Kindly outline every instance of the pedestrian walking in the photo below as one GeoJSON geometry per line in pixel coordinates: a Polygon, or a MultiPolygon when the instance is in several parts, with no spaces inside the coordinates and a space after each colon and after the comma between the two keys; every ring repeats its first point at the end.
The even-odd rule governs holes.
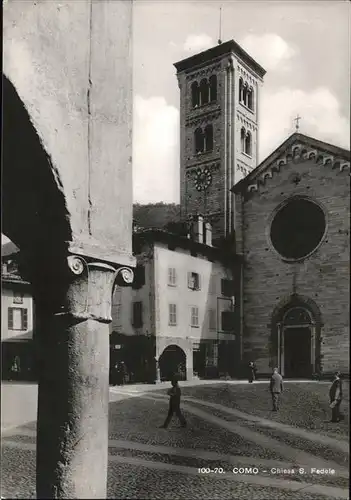
{"type": "Polygon", "coordinates": [[[278,369],[279,368],[274,368],[273,373],[271,377],[270,384],[270,390],[272,398],[273,407],[272,411],[278,411],[281,393],[283,392],[283,377],[279,374],[278,369]]]}
{"type": "Polygon", "coordinates": [[[114,386],[119,385],[120,385],[120,368],[119,363],[117,360],[114,364],[112,371],[112,382],[114,386]]]}
{"type": "Polygon", "coordinates": [[[168,414],[164,423],[160,428],[167,428],[171,420],[174,412],[176,414],[180,422],[182,427],[186,427],[186,421],[180,409],[180,405],[181,391],[176,378],[173,378],[172,382],[171,380],[172,387],[167,393],[170,397],[168,414]]]}
{"type": "Polygon", "coordinates": [[[119,367],[119,377],[120,385],[124,385],[125,384],[127,371],[126,366],[124,362],[125,361],[121,361],[119,367]]]}
{"type": "Polygon", "coordinates": [[[19,379],[20,367],[20,359],[18,355],[16,355],[13,360],[13,362],[11,368],[11,372],[13,380],[17,380],[19,379]]]}
{"type": "Polygon", "coordinates": [[[341,421],[340,407],[343,395],[342,390],[342,382],[340,376],[340,371],[335,372],[333,381],[331,386],[329,392],[330,407],[332,411],[332,415],[331,422],[335,423],[341,421]]]}
{"type": "Polygon", "coordinates": [[[257,370],[256,366],[254,362],[250,361],[248,367],[248,382],[251,383],[255,380],[256,380],[256,374],[257,370]]]}

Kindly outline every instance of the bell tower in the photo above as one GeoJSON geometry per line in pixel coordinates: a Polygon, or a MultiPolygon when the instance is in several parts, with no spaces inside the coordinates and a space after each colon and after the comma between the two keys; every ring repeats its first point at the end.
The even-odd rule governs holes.
{"type": "Polygon", "coordinates": [[[266,71],[238,45],[233,39],[174,64],[176,69],[180,93],[180,192],[181,214],[183,220],[195,215],[202,215],[212,226],[214,240],[228,236],[235,227],[235,218],[233,196],[229,189],[258,165],[258,113],[259,89],[266,71]]]}

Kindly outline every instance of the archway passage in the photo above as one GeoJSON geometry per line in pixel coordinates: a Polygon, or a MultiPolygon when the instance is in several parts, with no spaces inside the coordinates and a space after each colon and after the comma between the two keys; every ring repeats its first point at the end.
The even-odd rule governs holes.
{"type": "Polygon", "coordinates": [[[292,307],[285,314],[283,320],[282,338],[281,340],[284,371],[284,375],[289,378],[303,378],[310,377],[313,371],[312,360],[314,356],[314,352],[312,352],[312,340],[313,328],[311,316],[305,308],[301,307],[292,307]]]}
{"type": "Polygon", "coordinates": [[[179,346],[175,345],[169,345],[163,352],[159,359],[159,363],[160,373],[161,380],[171,380],[174,374],[177,374],[180,380],[186,380],[186,354],[179,346]]]}

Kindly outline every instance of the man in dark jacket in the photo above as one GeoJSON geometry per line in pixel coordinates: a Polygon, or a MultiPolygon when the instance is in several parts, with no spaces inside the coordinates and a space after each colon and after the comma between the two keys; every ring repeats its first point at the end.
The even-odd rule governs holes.
{"type": "Polygon", "coordinates": [[[174,377],[171,382],[172,388],[168,390],[168,394],[170,397],[168,414],[164,423],[160,428],[167,428],[171,420],[174,412],[176,414],[180,421],[182,427],[186,427],[186,421],[180,410],[180,405],[181,391],[178,384],[178,380],[174,377]]]}
{"type": "Polygon", "coordinates": [[[248,379],[249,383],[252,383],[255,379],[256,381],[256,373],[257,371],[256,366],[254,362],[250,361],[249,363],[248,370],[248,379]]]}
{"type": "Polygon", "coordinates": [[[340,378],[340,371],[335,372],[333,381],[329,392],[330,406],[332,410],[332,417],[331,422],[339,422],[341,417],[340,412],[340,407],[342,399],[343,394],[342,393],[342,382],[340,378]]]}
{"type": "Polygon", "coordinates": [[[274,411],[278,411],[279,407],[279,399],[280,395],[283,391],[283,380],[282,376],[278,373],[278,368],[274,368],[272,376],[270,382],[270,391],[272,396],[273,410],[274,411]]]}

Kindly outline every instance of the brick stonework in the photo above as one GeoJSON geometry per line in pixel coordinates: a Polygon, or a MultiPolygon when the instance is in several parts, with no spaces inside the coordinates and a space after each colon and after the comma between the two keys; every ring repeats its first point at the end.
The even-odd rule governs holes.
{"type": "Polygon", "coordinates": [[[349,169],[341,170],[311,161],[290,162],[285,165],[254,192],[245,195],[245,200],[240,194],[236,194],[238,252],[243,252],[245,259],[244,282],[243,288],[245,325],[244,330],[244,350],[247,356],[256,359],[259,372],[268,373],[277,360],[270,350],[272,314],[277,305],[287,300],[293,292],[313,300],[321,314],[321,338],[322,372],[330,372],[337,368],[349,373],[349,188],[349,169]],[[271,246],[269,235],[269,227],[273,211],[285,200],[294,195],[304,196],[316,201],[323,207],[327,215],[327,230],[322,242],[315,252],[303,261],[291,263],[284,262],[271,246]],[[297,185],[292,182],[291,175],[296,172],[300,174],[301,180],[297,185]]]}
{"type": "Polygon", "coordinates": [[[258,77],[253,69],[242,63],[234,53],[228,52],[214,59],[209,58],[206,62],[186,69],[177,73],[180,91],[180,200],[182,217],[201,213],[212,223],[214,239],[227,235],[235,227],[232,218],[233,209],[230,188],[257,166],[258,134],[258,87],[262,80],[258,77]],[[193,109],[191,86],[194,81],[200,82],[202,78],[208,78],[212,75],[217,75],[217,101],[193,109]],[[197,127],[204,127],[208,124],[213,124],[213,151],[195,154],[194,133],[197,127]],[[239,77],[254,88],[254,112],[239,103],[239,77]],[[194,172],[199,169],[210,169],[212,176],[212,183],[205,192],[196,190],[194,179],[194,172]],[[241,152],[240,135],[242,125],[252,134],[252,156],[250,157],[241,152]]]}

